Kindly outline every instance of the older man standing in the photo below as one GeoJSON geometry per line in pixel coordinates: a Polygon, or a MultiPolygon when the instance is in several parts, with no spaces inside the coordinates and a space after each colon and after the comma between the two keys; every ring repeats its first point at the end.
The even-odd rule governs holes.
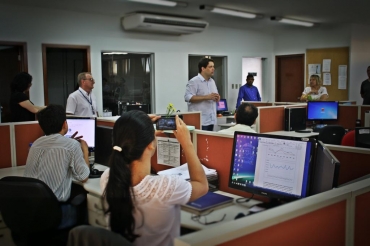
{"type": "Polygon", "coordinates": [[[198,66],[198,75],[192,78],[188,83],[186,87],[185,97],[184,95],[185,100],[188,104],[188,111],[202,111],[202,130],[213,131],[214,124],[216,123],[216,102],[220,101],[220,96],[217,89],[215,82],[211,77],[214,73],[214,61],[208,58],[204,58],[199,61],[198,66]]]}
{"type": "Polygon", "coordinates": [[[77,90],[70,94],[67,100],[66,113],[78,116],[94,117],[98,117],[98,110],[95,96],[92,92],[95,82],[90,72],[84,72],[79,74],[77,79],[78,81],[79,87],[77,90]]]}

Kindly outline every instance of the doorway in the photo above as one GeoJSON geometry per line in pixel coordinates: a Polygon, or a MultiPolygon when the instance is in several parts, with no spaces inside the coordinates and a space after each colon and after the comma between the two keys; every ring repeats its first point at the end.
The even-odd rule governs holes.
{"type": "Polygon", "coordinates": [[[78,88],[78,84],[77,77],[80,72],[91,72],[90,55],[90,46],[65,45],[43,44],[42,47],[43,64],[44,86],[44,95],[45,105],[56,104],[66,106],[67,99],[70,94],[78,88]]]}
{"type": "Polygon", "coordinates": [[[10,98],[11,94],[10,87],[11,82],[15,76],[20,72],[28,72],[27,55],[27,47],[25,42],[14,42],[0,41],[0,100],[1,114],[0,123],[11,122],[11,115],[9,105],[10,98]]]}
{"type": "Polygon", "coordinates": [[[227,93],[226,78],[227,57],[215,56],[193,55],[189,55],[188,64],[188,72],[189,72],[188,76],[188,80],[192,79],[195,75],[196,77],[198,73],[198,63],[202,58],[207,57],[213,60],[215,65],[214,76],[212,77],[216,83],[217,89],[221,98],[226,98],[227,93]]]}
{"type": "Polygon", "coordinates": [[[302,94],[304,87],[304,54],[297,54],[295,55],[290,55],[276,56],[275,60],[276,64],[276,82],[275,86],[276,90],[275,95],[275,102],[297,102],[302,94]]]}

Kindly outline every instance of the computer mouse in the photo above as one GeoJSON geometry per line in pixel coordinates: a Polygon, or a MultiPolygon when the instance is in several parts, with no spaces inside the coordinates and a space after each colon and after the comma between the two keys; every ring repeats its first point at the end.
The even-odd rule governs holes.
{"type": "Polygon", "coordinates": [[[95,175],[99,174],[99,170],[97,169],[92,169],[90,173],[94,175],[95,175]]]}
{"type": "Polygon", "coordinates": [[[245,214],[240,212],[240,213],[237,214],[234,219],[236,219],[234,220],[247,216],[245,214]]]}

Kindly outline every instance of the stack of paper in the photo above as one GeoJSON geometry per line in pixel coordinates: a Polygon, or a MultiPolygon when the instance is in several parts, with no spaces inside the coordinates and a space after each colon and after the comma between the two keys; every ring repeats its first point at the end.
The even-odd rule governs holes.
{"type": "MultiPolygon", "coordinates": [[[[184,164],[178,167],[173,168],[158,172],[157,174],[160,175],[176,175],[180,176],[185,180],[190,180],[190,176],[187,163],[184,164]]],[[[214,169],[210,169],[202,165],[204,171],[206,176],[209,183],[210,191],[217,190],[218,188],[218,175],[216,170],[214,169]]]]}

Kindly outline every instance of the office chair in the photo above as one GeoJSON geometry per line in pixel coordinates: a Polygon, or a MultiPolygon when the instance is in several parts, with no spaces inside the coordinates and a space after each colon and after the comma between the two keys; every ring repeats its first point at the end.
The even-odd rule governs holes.
{"type": "MultiPolygon", "coordinates": [[[[0,210],[5,223],[11,231],[13,240],[17,245],[65,245],[67,238],[69,228],[57,229],[62,220],[62,213],[61,204],[52,191],[43,181],[33,178],[9,176],[0,179],[0,210]]],[[[76,200],[83,201],[79,196],[76,200]]],[[[71,205],[76,205],[73,201],[71,205]]]]}
{"type": "Polygon", "coordinates": [[[318,140],[319,140],[326,144],[329,144],[340,145],[342,139],[345,134],[345,130],[342,126],[336,125],[328,125],[319,130],[318,140]]]}
{"type": "Polygon", "coordinates": [[[100,245],[109,246],[129,246],[133,244],[120,235],[106,229],[92,226],[83,225],[74,228],[70,230],[68,240],[67,246],[102,246],[100,245]]]}
{"type": "Polygon", "coordinates": [[[355,130],[355,146],[358,147],[366,148],[370,148],[370,127],[356,127],[355,130]]]}
{"type": "Polygon", "coordinates": [[[350,130],[352,131],[347,132],[343,137],[341,141],[341,145],[345,146],[349,146],[354,147],[355,145],[355,130],[350,130]]]}

